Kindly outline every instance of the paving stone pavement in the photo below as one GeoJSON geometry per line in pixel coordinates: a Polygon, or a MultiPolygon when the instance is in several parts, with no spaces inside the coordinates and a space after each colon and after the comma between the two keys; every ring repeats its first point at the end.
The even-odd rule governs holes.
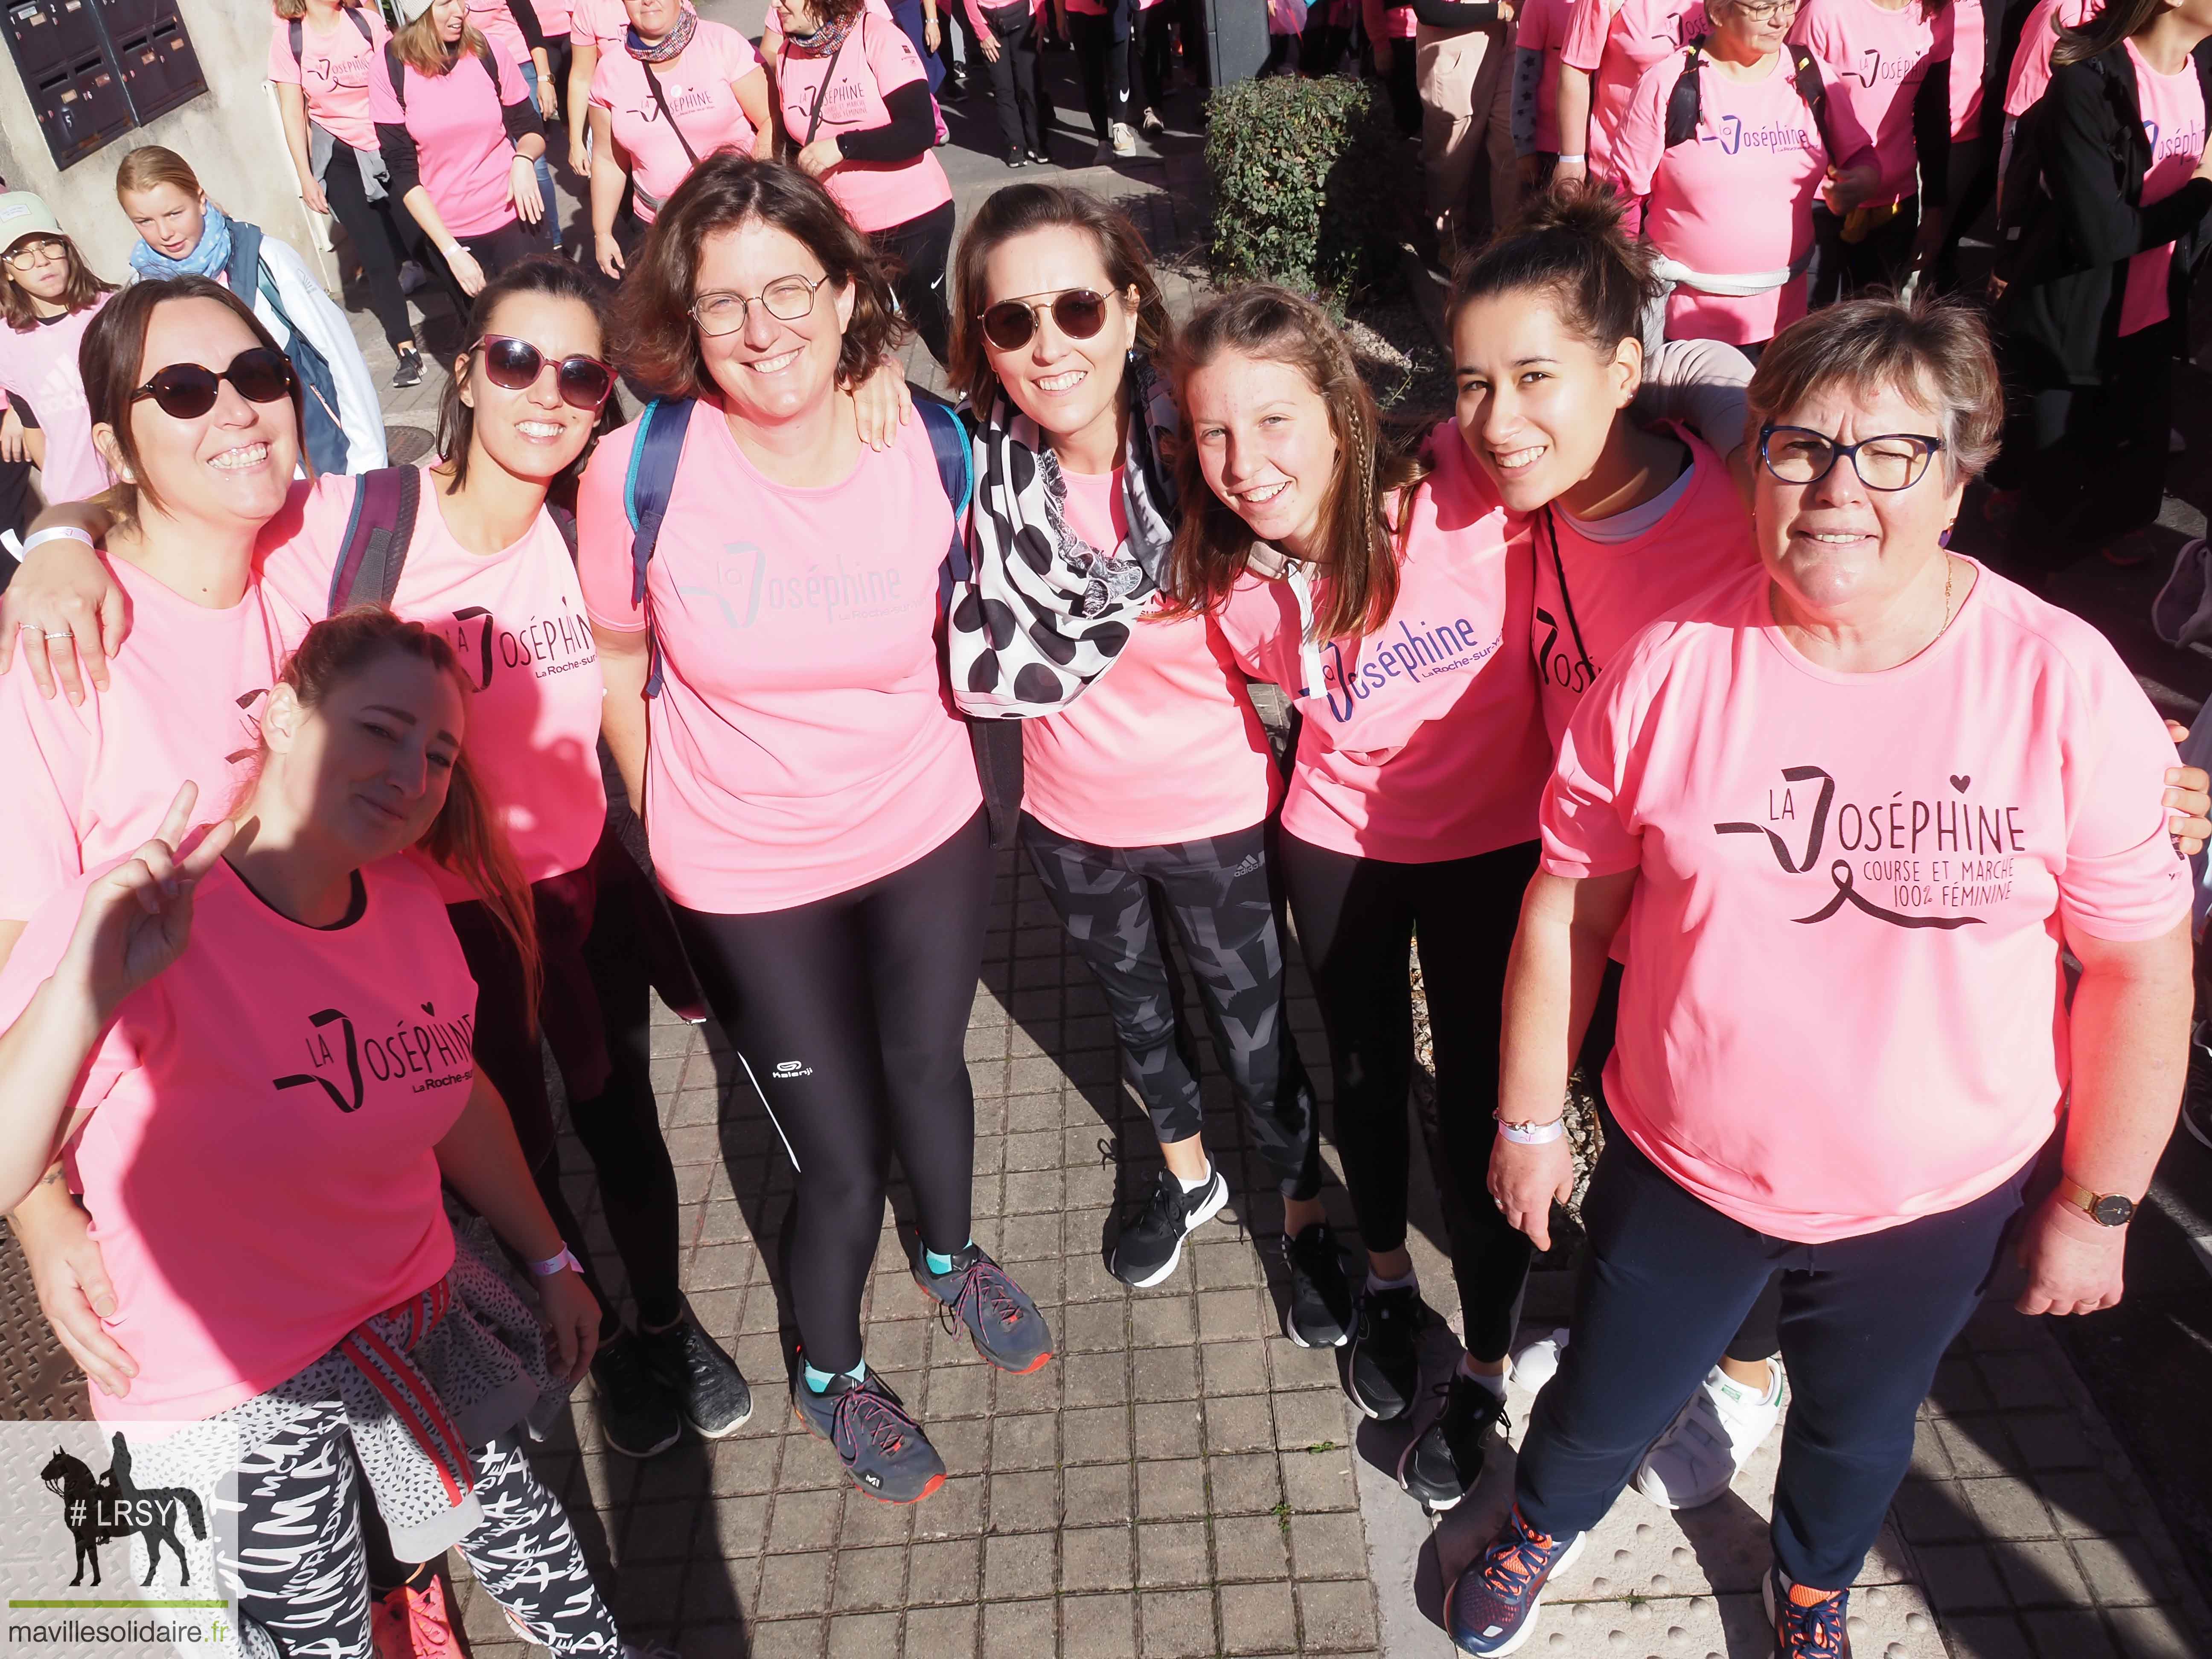
{"type": "MultiPolygon", "coordinates": [[[[1206,1136],[1237,1192],[1167,1284],[1132,1293],[1103,1270],[1101,1240],[1115,1205],[1147,1188],[1158,1161],[1142,1111],[1121,1086],[1109,1022],[1029,870],[1003,860],[967,1050],[977,1097],[976,1234],[1034,1296],[1055,1328],[1060,1353],[1035,1376],[1000,1376],[942,1328],[913,1284],[889,1217],[866,1308],[866,1352],[927,1424],[951,1476],[922,1505],[896,1509],[848,1489],[832,1453],[790,1414],[773,1264],[793,1186],[777,1137],[748,1086],[731,1088],[709,1034],[660,1014],[653,1073],[682,1197],[686,1280],[696,1316],[737,1357],[757,1390],[753,1420],[720,1443],[692,1438],[644,1466],[605,1454],[586,1393],[534,1461],[561,1492],[626,1629],[699,1659],[741,1655],[1175,1656],[1287,1653],[1444,1656],[1440,1593],[1503,1513],[1511,1458],[1500,1455],[1466,1504],[1432,1523],[1394,1483],[1405,1431],[1364,1423],[1343,1399],[1334,1356],[1300,1350],[1279,1335],[1279,1206],[1217,1077],[1208,1076],[1206,1136]]],[[[2183,1659],[2212,1651],[2205,1609],[2133,1472],[2045,1330],[2007,1311],[1999,1295],[1947,1358],[1919,1425],[1914,1468],[1854,1597],[1856,1651],[1886,1659],[2183,1659]]],[[[1626,1495],[1552,1596],[1530,1653],[1563,1659],[1764,1659],[1757,1589],[1777,1448],[1771,1443],[1721,1503],[1678,1516],[1626,1495]]],[[[1123,198],[1158,247],[1191,247],[1206,211],[1194,139],[1173,137],[1137,161],[1064,176],[1123,198]]],[[[13,1240],[0,1243],[0,1308],[11,1415],[82,1415],[85,1394],[41,1328],[13,1240]]],[[[425,454],[445,379],[435,363],[421,387],[386,396],[397,459],[425,454]]],[[[455,1560],[457,1603],[481,1659],[520,1659],[526,1651],[455,1560]]],[[[1416,1202],[1413,1248],[1431,1301],[1456,1312],[1433,1202],[1416,1202]]],[[[580,1146],[567,1141],[564,1167],[597,1259],[622,1283],[580,1146]]],[[[987,153],[943,150],[963,214],[1010,176],[987,153]]],[[[1323,1093],[1329,1076],[1310,990],[1294,968],[1293,1025],[1323,1093]]],[[[1532,1285],[1525,1336],[1565,1322],[1570,1289],[1556,1273],[1532,1285]]],[[[392,360],[369,317],[356,313],[356,334],[382,380],[392,360]]],[[[989,105],[951,112],[964,143],[985,131],[989,105]]],[[[1328,1194],[1338,1227],[1357,1240],[1340,1185],[1328,1194]]],[[[1439,1332],[1430,1360],[1440,1376],[1454,1354],[1439,1332]]],[[[1192,290],[1180,274],[1167,283],[1178,312],[1192,290]]],[[[1516,1437],[1529,1400],[1514,1393],[1516,1437]]]]}

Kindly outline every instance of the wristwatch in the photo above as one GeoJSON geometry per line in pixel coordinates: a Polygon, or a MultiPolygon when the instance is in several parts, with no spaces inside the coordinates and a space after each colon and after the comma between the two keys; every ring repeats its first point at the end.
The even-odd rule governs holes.
{"type": "Polygon", "coordinates": [[[2137,1207],[2136,1201],[2120,1194],[2099,1194],[2062,1174],[2057,1190],[2059,1201],[2080,1209],[2101,1225],[2116,1228],[2126,1225],[2132,1220],[2137,1207]]]}

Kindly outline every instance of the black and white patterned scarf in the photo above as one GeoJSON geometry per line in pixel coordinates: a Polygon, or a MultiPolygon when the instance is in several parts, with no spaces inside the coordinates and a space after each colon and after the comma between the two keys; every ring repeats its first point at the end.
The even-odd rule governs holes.
{"type": "Polygon", "coordinates": [[[963,714],[985,720],[1034,717],[1066,708],[1112,665],[1159,589],[1177,518],[1173,477],[1161,444],[1176,437],[1177,420],[1170,391],[1141,353],[1129,355],[1121,392],[1128,414],[1121,471],[1127,539],[1110,551],[1092,547],[1073,531],[1066,517],[1066,485],[1055,458],[1036,423],[999,391],[973,441],[977,482],[969,521],[972,575],[954,584],[947,636],[954,698],[963,714]]]}

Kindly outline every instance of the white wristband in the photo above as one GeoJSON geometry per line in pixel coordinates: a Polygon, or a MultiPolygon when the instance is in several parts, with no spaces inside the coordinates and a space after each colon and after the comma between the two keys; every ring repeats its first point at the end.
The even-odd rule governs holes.
{"type": "Polygon", "coordinates": [[[94,537],[80,527],[72,526],[55,526],[34,532],[21,543],[21,552],[25,555],[46,542],[64,539],[78,541],[89,549],[96,546],[94,537]]]}
{"type": "Polygon", "coordinates": [[[1502,1138],[1516,1145],[1541,1146],[1562,1139],[1567,1132],[1562,1117],[1543,1124],[1515,1124],[1498,1120],[1498,1133],[1502,1138]]]}
{"type": "Polygon", "coordinates": [[[528,1263],[532,1273],[537,1278],[547,1278],[564,1270],[574,1271],[580,1275],[582,1271],[581,1265],[564,1243],[561,1250],[555,1255],[541,1261],[534,1261],[528,1263]]]}
{"type": "Polygon", "coordinates": [[[1570,155],[1561,154],[1556,157],[1556,162],[1559,164],[1572,163],[1579,165],[1586,164],[1586,155],[1581,154],[1570,155]]]}

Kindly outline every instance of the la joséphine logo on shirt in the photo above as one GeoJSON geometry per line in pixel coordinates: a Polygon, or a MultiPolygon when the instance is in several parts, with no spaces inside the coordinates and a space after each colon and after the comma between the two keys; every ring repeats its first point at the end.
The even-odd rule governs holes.
{"type": "Polygon", "coordinates": [[[380,1084],[396,1083],[415,1095],[468,1084],[473,1077],[473,1012],[441,1019],[431,1000],[420,1001],[421,1019],[403,1012],[387,1030],[380,1025],[361,1030],[351,1016],[337,1007],[325,1008],[309,1016],[301,1036],[308,1069],[270,1079],[278,1091],[316,1085],[341,1114],[359,1110],[366,1100],[369,1079],[380,1084]]]}
{"type": "Polygon", "coordinates": [[[2205,127],[2201,125],[2162,134],[2160,123],[2146,118],[2142,123],[2147,137],[2154,165],[2161,160],[2185,157],[2193,161],[2204,152],[2207,135],[2205,127]]]}
{"type": "Polygon", "coordinates": [[[1943,788],[1923,795],[1896,790],[1863,800],[1838,800],[1836,779],[1819,765],[1783,768],[1778,786],[1767,787],[1753,819],[1714,823],[1717,835],[1760,836],[1784,874],[1808,876],[1810,911],[1789,920],[1808,925],[1826,922],[1848,909],[1899,928],[1953,930],[1978,925],[2012,898],[2016,860],[2029,854],[2021,806],[1975,796],[1971,773],[1949,774],[1943,788]]]}
{"type": "Polygon", "coordinates": [[[430,624],[444,634],[464,663],[475,667],[474,690],[481,693],[490,689],[495,672],[526,671],[538,679],[580,669],[597,661],[596,646],[587,620],[570,607],[565,596],[557,612],[532,617],[518,628],[502,627],[487,607],[466,605],[452,612],[450,624],[430,624]]]}
{"type": "Polygon", "coordinates": [[[1783,151],[1811,148],[1814,141],[1802,120],[1795,125],[1779,120],[1759,126],[1747,126],[1739,117],[1730,114],[1719,117],[1716,131],[1698,133],[1700,143],[1718,144],[1722,154],[1732,156],[1746,151],[1783,151]]]}
{"type": "Polygon", "coordinates": [[[1332,640],[1321,647],[1323,686],[1329,714],[1339,723],[1349,721],[1365,701],[1448,674],[1468,671],[1491,656],[1498,648],[1500,638],[1480,639],[1474,622],[1463,617],[1438,624],[1399,619],[1390,628],[1352,643],[1353,661],[1347,666],[1343,641],[1332,640]]]}
{"type": "Polygon", "coordinates": [[[716,567],[714,584],[678,584],[678,595],[703,602],[719,614],[723,627],[737,632],[763,622],[803,621],[818,628],[896,616],[911,608],[923,596],[933,605],[936,593],[908,580],[908,573],[893,565],[872,563],[849,550],[808,558],[789,569],[775,568],[768,553],[755,543],[726,543],[716,567]]]}
{"type": "Polygon", "coordinates": [[[1856,63],[1842,68],[1841,73],[1869,90],[1880,82],[1903,82],[1925,58],[1925,50],[1911,56],[1884,58],[1877,47],[1869,46],[1860,50],[1856,63]]]}

